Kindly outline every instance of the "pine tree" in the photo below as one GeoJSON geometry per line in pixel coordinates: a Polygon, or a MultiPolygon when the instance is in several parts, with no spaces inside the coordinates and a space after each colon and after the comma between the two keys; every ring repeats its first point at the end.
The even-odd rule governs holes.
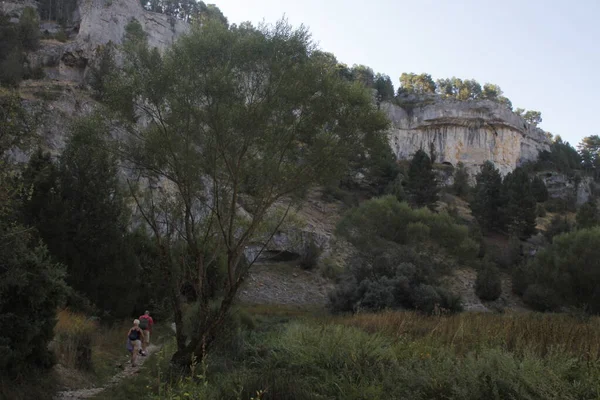
{"type": "Polygon", "coordinates": [[[532,179],[531,187],[533,194],[537,202],[543,202],[547,201],[549,196],[547,188],[543,180],[538,176],[537,176],[532,179]]]}
{"type": "Polygon", "coordinates": [[[407,189],[411,197],[413,203],[418,207],[422,207],[426,206],[433,210],[438,199],[438,189],[435,175],[432,167],[432,163],[430,158],[424,150],[418,150],[412,159],[409,167],[407,189]]]}
{"type": "Polygon", "coordinates": [[[527,238],[534,234],[536,230],[536,200],[533,194],[531,182],[525,170],[517,167],[514,171],[506,176],[503,186],[504,191],[503,196],[506,200],[506,206],[504,215],[506,223],[510,233],[522,239],[527,238]]]}
{"type": "Polygon", "coordinates": [[[456,195],[462,198],[466,197],[469,192],[470,188],[469,183],[469,175],[464,164],[461,162],[459,162],[455,171],[454,176],[453,190],[456,195]]]}
{"type": "Polygon", "coordinates": [[[501,230],[503,227],[503,221],[501,211],[503,201],[501,197],[502,191],[502,178],[499,171],[492,162],[486,161],[481,168],[480,172],[476,176],[476,186],[474,190],[473,200],[470,205],[473,214],[479,223],[483,231],[501,230]]]}

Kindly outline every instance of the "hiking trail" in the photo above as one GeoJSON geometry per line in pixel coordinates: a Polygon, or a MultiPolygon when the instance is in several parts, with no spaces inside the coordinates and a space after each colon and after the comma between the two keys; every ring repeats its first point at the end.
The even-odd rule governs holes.
{"type": "Polygon", "coordinates": [[[58,392],[54,399],[55,400],[72,400],[89,399],[97,395],[107,389],[118,384],[123,380],[139,373],[141,366],[149,359],[151,355],[157,352],[163,346],[159,346],[152,344],[150,344],[147,349],[147,356],[139,356],[137,359],[137,367],[132,367],[129,360],[123,362],[123,370],[112,377],[107,383],[100,387],[74,390],[70,390],[58,392]]]}

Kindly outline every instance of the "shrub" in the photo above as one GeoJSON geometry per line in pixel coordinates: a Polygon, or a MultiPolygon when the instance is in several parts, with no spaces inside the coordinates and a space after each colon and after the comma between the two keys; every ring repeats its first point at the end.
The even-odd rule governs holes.
{"type": "Polygon", "coordinates": [[[547,214],[547,212],[545,206],[542,204],[537,204],[536,209],[536,213],[537,217],[541,217],[542,218],[546,216],[547,214]]]}
{"type": "Polygon", "coordinates": [[[64,29],[61,29],[54,35],[54,39],[62,43],[66,42],[68,39],[68,37],[64,29]]]}
{"type": "Polygon", "coordinates": [[[87,318],[85,315],[73,313],[68,310],[63,310],[58,312],[58,321],[55,327],[55,351],[62,365],[67,367],[74,368],[81,370],[91,370],[93,366],[92,363],[92,348],[94,332],[98,329],[97,323],[87,318]]]}
{"type": "Polygon", "coordinates": [[[533,284],[528,286],[523,295],[524,302],[536,310],[544,312],[547,311],[553,311],[557,310],[560,304],[560,299],[555,291],[541,284],[533,284]]]}
{"type": "Polygon", "coordinates": [[[414,308],[427,314],[447,313],[448,312],[459,312],[463,310],[461,297],[460,296],[453,294],[445,289],[429,285],[424,284],[416,287],[412,294],[412,299],[414,304],[414,308]]]}
{"type": "Polygon", "coordinates": [[[566,216],[558,215],[554,215],[551,220],[549,225],[544,234],[547,240],[551,242],[555,236],[572,231],[572,226],[566,216]]]}
{"type": "Polygon", "coordinates": [[[499,298],[502,292],[502,285],[499,272],[493,265],[484,264],[477,272],[477,276],[475,284],[475,292],[480,299],[486,301],[493,301],[499,298]]]}
{"type": "Polygon", "coordinates": [[[568,305],[583,308],[595,313],[600,311],[600,296],[598,296],[598,288],[600,284],[600,226],[589,229],[582,229],[554,237],[552,244],[537,254],[535,258],[529,265],[524,276],[527,280],[528,286],[523,298],[536,309],[545,310],[553,310],[559,305],[568,305]]]}
{"type": "Polygon", "coordinates": [[[344,270],[342,266],[331,257],[326,257],[321,262],[319,270],[322,276],[329,279],[338,279],[344,270]]]}
{"type": "Polygon", "coordinates": [[[312,240],[310,240],[303,246],[304,248],[300,256],[300,265],[302,269],[308,270],[312,270],[318,263],[319,258],[322,252],[322,248],[316,243],[312,240]]]}
{"type": "Polygon", "coordinates": [[[326,185],[323,190],[321,197],[324,201],[329,202],[341,201],[345,205],[349,207],[353,207],[358,205],[358,197],[353,193],[349,191],[343,189],[338,186],[334,185],[326,185]]]}

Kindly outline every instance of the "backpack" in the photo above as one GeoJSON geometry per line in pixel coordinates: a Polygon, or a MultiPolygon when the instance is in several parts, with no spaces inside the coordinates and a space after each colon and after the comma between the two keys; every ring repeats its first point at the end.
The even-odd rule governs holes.
{"type": "Polygon", "coordinates": [[[132,330],[129,335],[128,338],[132,341],[139,340],[139,331],[135,330],[132,330]]]}
{"type": "Polygon", "coordinates": [[[149,322],[148,318],[140,318],[139,328],[143,330],[146,330],[148,327],[149,322]]]}

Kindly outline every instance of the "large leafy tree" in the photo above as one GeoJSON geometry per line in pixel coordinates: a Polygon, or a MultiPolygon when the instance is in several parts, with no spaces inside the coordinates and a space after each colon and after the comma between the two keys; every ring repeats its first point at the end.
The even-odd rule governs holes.
{"type": "Polygon", "coordinates": [[[498,230],[503,228],[503,221],[501,209],[503,204],[502,193],[502,178],[499,171],[492,162],[486,161],[481,168],[480,172],[476,176],[476,185],[473,192],[473,198],[470,206],[475,217],[484,231],[498,230]]]}
{"type": "Polygon", "coordinates": [[[265,244],[285,216],[294,199],[311,186],[344,173],[351,157],[365,149],[363,145],[370,136],[382,134],[388,120],[374,107],[371,96],[362,85],[341,78],[337,67],[315,50],[305,29],[292,29],[284,20],[271,27],[256,28],[250,24],[228,27],[212,22],[196,27],[162,56],[149,48],[141,36],[126,42],[126,62],[123,71],[113,77],[108,103],[120,113],[125,139],[121,152],[139,179],[138,191],[133,176],[129,180],[140,213],[153,234],[160,251],[160,266],[169,285],[176,326],[178,351],[174,356],[174,362],[189,363],[192,354],[201,357],[217,335],[240,286],[253,261],[251,256],[248,262],[243,250],[251,243],[265,244]],[[197,324],[189,338],[185,337],[181,291],[185,279],[193,286],[198,303],[197,324]],[[224,267],[225,279],[216,299],[211,296],[209,277],[218,264],[224,267]],[[275,203],[285,211],[272,213],[275,203]],[[249,214],[239,209],[242,201],[249,214]],[[272,215],[281,216],[270,225],[272,215]]]}
{"type": "Polygon", "coordinates": [[[407,189],[411,197],[412,202],[418,207],[427,207],[433,210],[438,199],[438,194],[439,190],[432,164],[431,157],[423,150],[421,149],[416,152],[411,161],[409,166],[408,175],[407,189]]]}

